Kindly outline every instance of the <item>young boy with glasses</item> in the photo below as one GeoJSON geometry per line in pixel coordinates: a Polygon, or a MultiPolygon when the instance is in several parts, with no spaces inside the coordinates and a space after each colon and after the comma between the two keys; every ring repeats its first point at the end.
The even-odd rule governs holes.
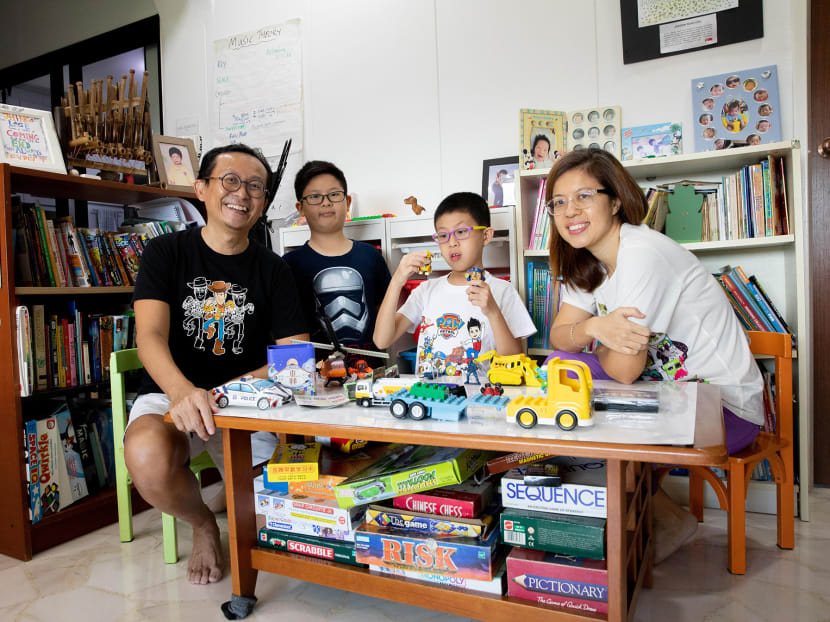
{"type": "MultiPolygon", "coordinates": [[[[310,326],[312,340],[327,344],[329,340],[320,317],[323,312],[331,322],[339,341],[344,345],[374,350],[376,346],[372,342],[376,313],[390,279],[390,273],[380,252],[369,244],[347,238],[342,228],[351,202],[344,173],[332,163],[323,161],[309,161],[298,171],[294,183],[298,212],[306,218],[310,231],[310,239],[302,247],[286,254],[284,258],[291,268],[296,280],[302,305],[310,326]]],[[[359,358],[349,355],[347,361],[359,358]]]]}
{"type": "Polygon", "coordinates": [[[493,350],[502,355],[522,353],[522,339],[537,331],[515,288],[509,283],[484,272],[482,280],[467,281],[466,272],[472,268],[482,269],[483,248],[493,239],[494,231],[490,224],[490,212],[484,199],[479,195],[461,191],[447,197],[439,204],[434,216],[435,233],[433,237],[438,244],[443,258],[452,269],[448,275],[429,280],[417,287],[401,308],[396,310],[401,290],[409,277],[428,261],[426,251],[413,252],[403,257],[391,280],[378,315],[374,336],[375,343],[380,347],[387,347],[405,332],[420,326],[416,372],[459,376],[467,370],[475,353],[493,350]]]}

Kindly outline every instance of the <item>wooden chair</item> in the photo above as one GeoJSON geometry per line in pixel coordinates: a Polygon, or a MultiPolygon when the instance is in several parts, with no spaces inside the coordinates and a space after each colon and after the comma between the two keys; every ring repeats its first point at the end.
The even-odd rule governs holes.
{"type": "Polygon", "coordinates": [[[751,473],[762,460],[767,459],[776,484],[777,502],[777,544],[782,549],[794,549],[794,451],[793,428],[792,349],[790,334],[747,332],[752,354],[774,356],[776,391],[775,399],[776,431],[772,433],[762,431],[750,446],[728,457],[727,462],[709,467],[697,466],[689,467],[689,508],[699,521],[703,522],[703,481],[709,482],[716,494],[721,508],[728,513],[728,570],[734,574],[746,574],[746,549],[745,504],[751,473]],[[713,472],[712,467],[726,471],[726,483],[713,472]]]}
{"type": "MultiPolygon", "coordinates": [[[[120,542],[129,542],[133,540],[132,509],[130,490],[131,481],[128,474],[124,456],[124,435],[127,422],[125,387],[125,372],[143,368],[135,348],[112,352],[110,360],[110,374],[115,454],[116,485],[120,542]]],[[[174,516],[162,513],[163,550],[164,560],[168,565],[178,562],[176,521],[174,516]]],[[[216,466],[206,450],[190,461],[190,468],[199,480],[201,471],[216,466]]]]}

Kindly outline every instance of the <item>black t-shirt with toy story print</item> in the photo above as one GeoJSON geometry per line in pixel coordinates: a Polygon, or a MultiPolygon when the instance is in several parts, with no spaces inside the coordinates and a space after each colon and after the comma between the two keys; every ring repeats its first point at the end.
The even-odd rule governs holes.
{"type": "MultiPolygon", "coordinates": [[[[198,387],[210,389],[264,365],[267,359],[267,346],[275,344],[275,340],[307,331],[293,276],[287,264],[278,256],[257,243],[251,242],[246,250],[236,255],[222,255],[210,249],[202,239],[200,227],[153,238],[144,251],[135,289],[134,300],[151,299],[166,302],[170,308],[169,346],[175,363],[186,377],[198,387]]],[[[138,394],[163,391],[146,373],[138,394]]]]}

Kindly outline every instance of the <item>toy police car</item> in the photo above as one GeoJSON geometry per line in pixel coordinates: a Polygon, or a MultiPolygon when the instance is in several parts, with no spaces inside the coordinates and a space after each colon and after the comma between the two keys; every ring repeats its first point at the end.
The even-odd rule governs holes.
{"type": "Polygon", "coordinates": [[[229,405],[254,406],[262,410],[272,407],[277,407],[291,400],[293,395],[291,391],[278,383],[252,376],[244,376],[238,379],[213,389],[212,394],[218,406],[224,408],[229,405]]]}

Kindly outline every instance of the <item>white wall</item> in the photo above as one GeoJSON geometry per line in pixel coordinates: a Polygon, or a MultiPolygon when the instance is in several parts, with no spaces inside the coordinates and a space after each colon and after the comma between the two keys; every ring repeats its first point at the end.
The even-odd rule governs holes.
{"type": "Polygon", "coordinates": [[[0,51],[0,66],[5,66],[151,15],[157,9],[161,24],[165,130],[174,134],[177,121],[195,118],[210,147],[209,99],[213,40],[296,17],[302,19],[306,158],[330,159],[343,168],[358,199],[361,214],[406,211],[401,199],[413,194],[430,210],[450,191],[481,189],[481,160],[518,153],[518,108],[530,107],[566,110],[594,105],[621,104],[624,126],[680,119],[684,125],[686,151],[693,149],[690,80],[695,77],[777,63],[785,139],[806,134],[806,0],[766,0],[763,39],[624,66],[618,0],[524,0],[510,4],[499,0],[313,0],[136,0],[116,2],[33,0],[26,2],[5,2],[4,15],[16,27],[5,29],[14,45],[0,51]]]}

